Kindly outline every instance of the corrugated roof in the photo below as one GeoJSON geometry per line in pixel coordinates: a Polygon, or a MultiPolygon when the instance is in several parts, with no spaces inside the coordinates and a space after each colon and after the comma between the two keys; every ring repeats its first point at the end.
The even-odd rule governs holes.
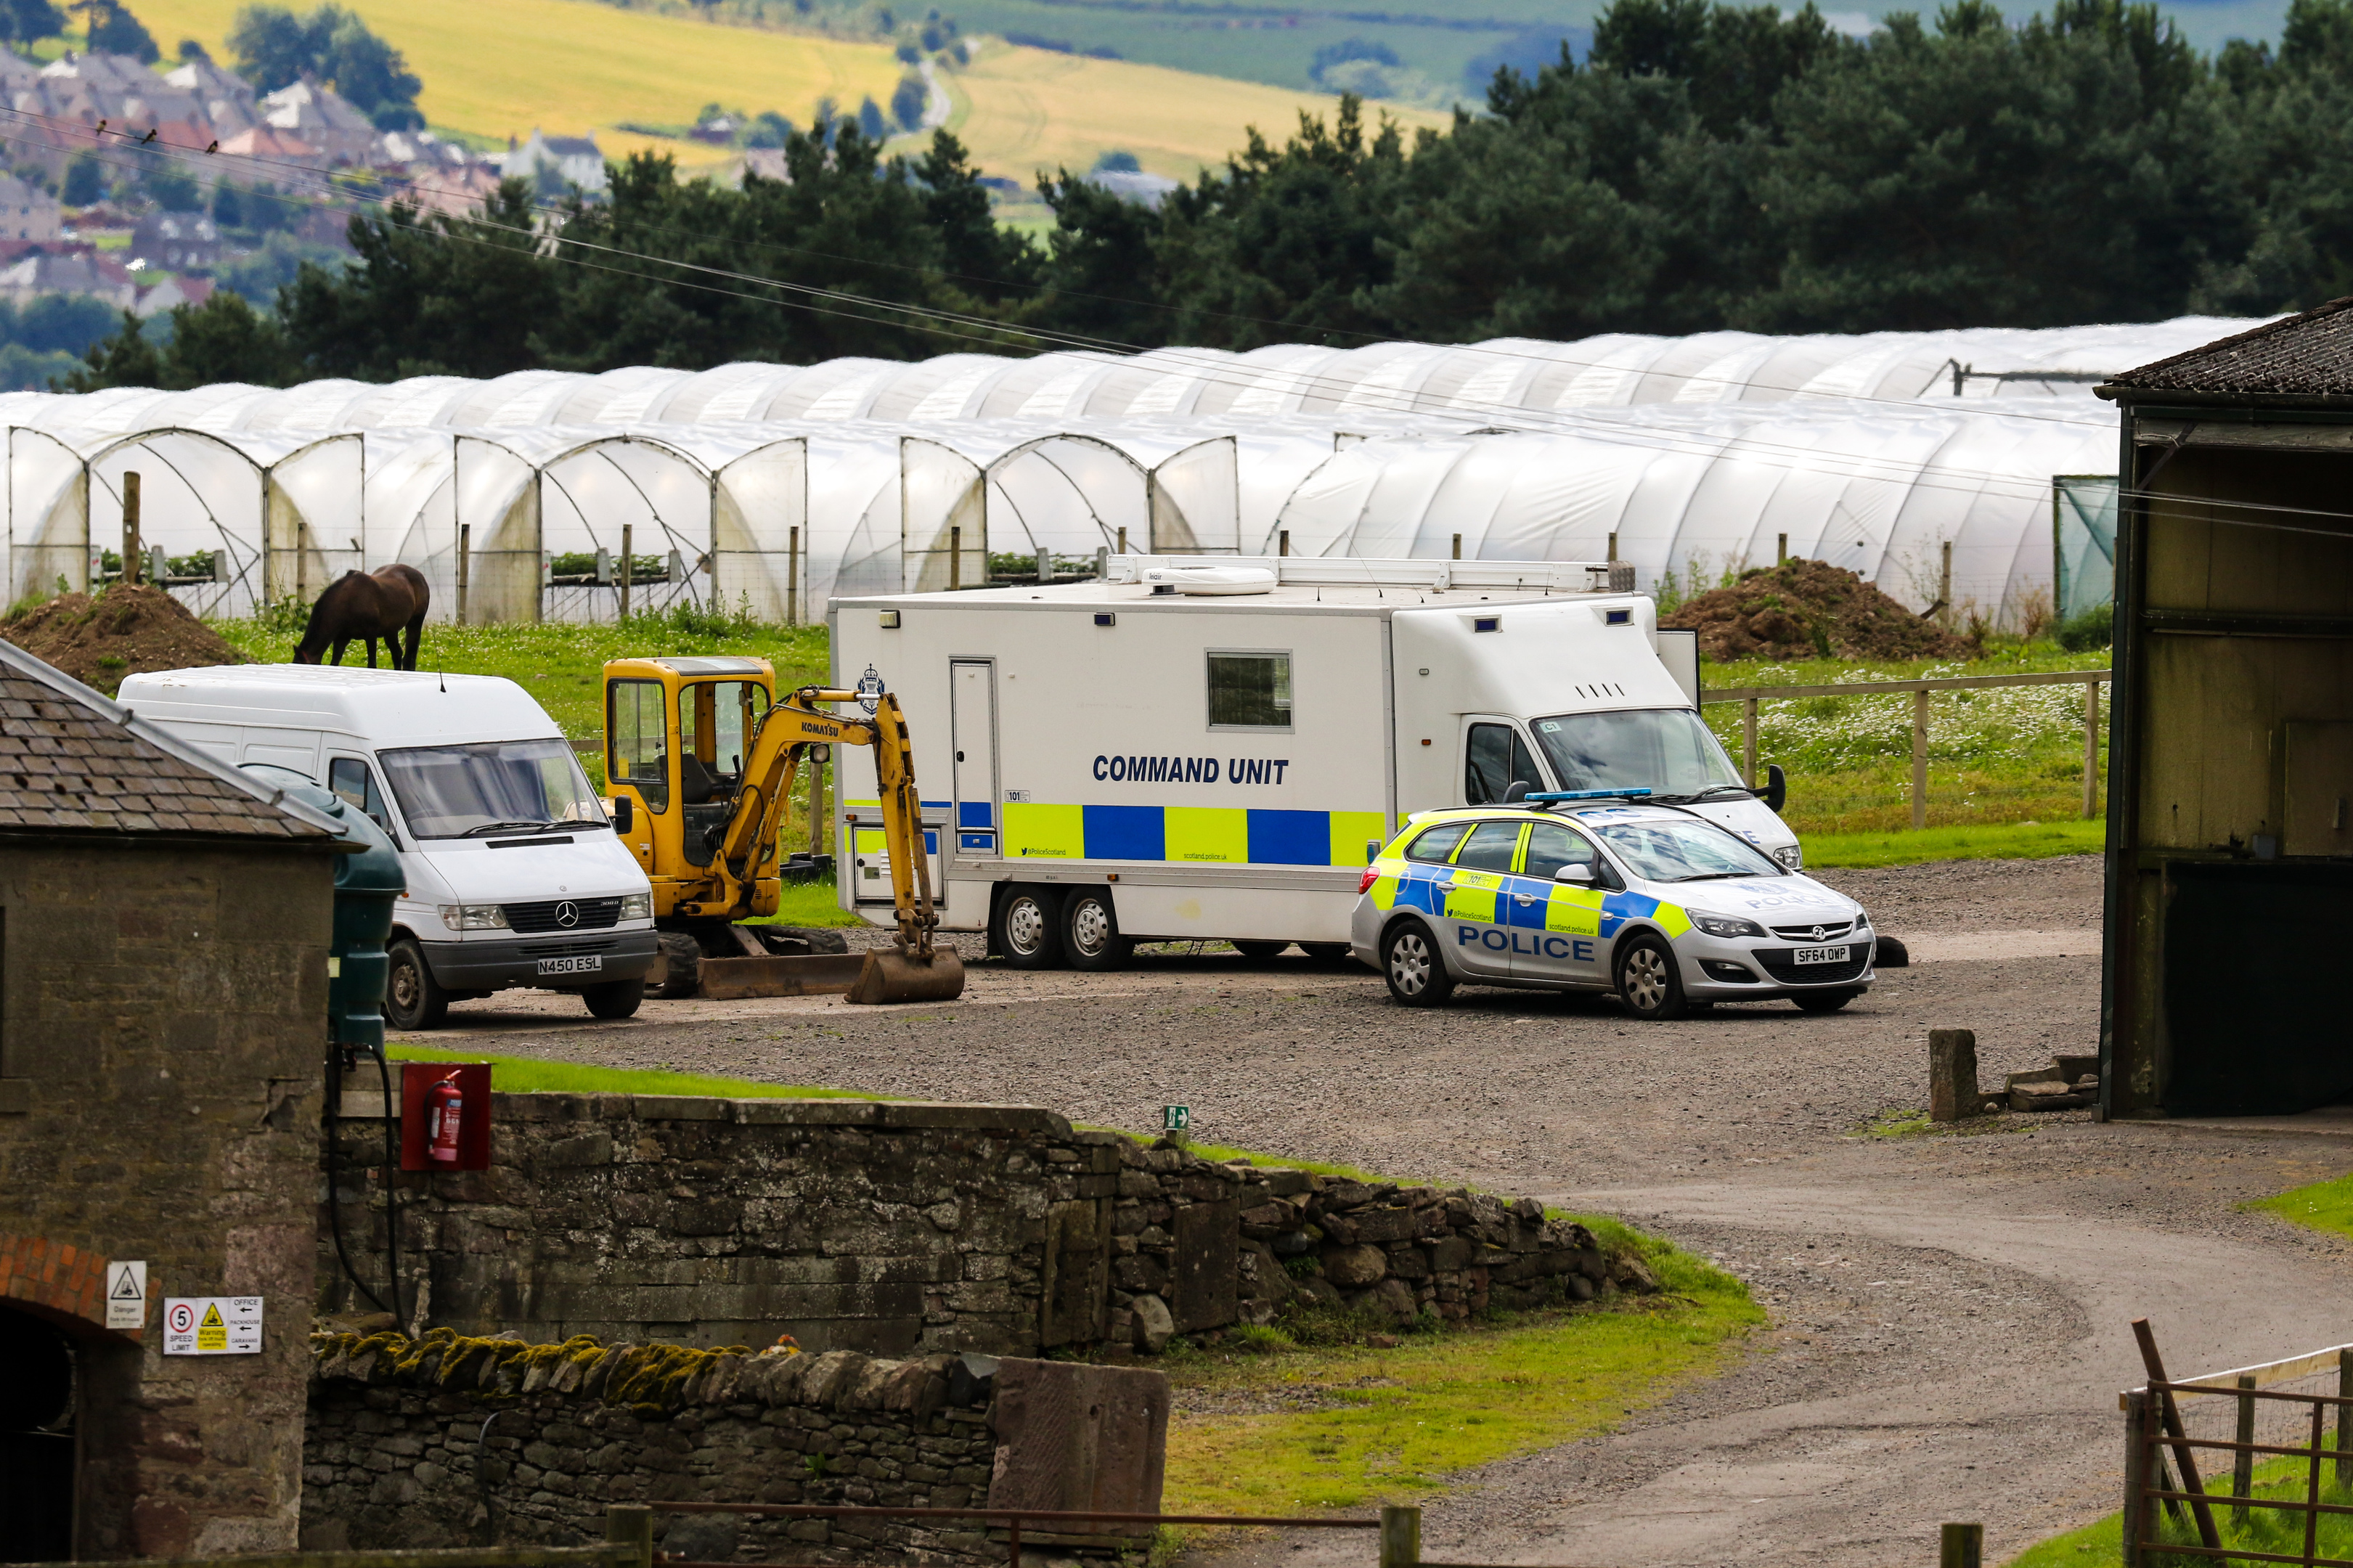
{"type": "Polygon", "coordinates": [[[172,836],[329,845],[342,837],[342,829],[305,806],[274,801],[280,792],[187,746],[16,647],[0,641],[0,835],[87,836],[172,836]]]}
{"type": "Polygon", "coordinates": [[[2259,397],[2353,397],[2353,297],[2347,297],[2119,374],[2099,389],[2101,393],[2152,391],[2259,397]]]}

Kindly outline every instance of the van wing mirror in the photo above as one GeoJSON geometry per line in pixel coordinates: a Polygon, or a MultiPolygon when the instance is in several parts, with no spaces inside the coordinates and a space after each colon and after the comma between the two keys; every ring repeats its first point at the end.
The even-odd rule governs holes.
{"type": "Polygon", "coordinates": [[[624,795],[612,797],[608,800],[610,823],[616,834],[627,834],[632,831],[634,824],[634,805],[632,797],[624,795]]]}
{"type": "Polygon", "coordinates": [[[1782,811],[1787,798],[1787,781],[1785,772],[1779,764],[1767,764],[1767,784],[1758,796],[1767,808],[1778,814],[1782,811]]]}
{"type": "Polygon", "coordinates": [[[1584,886],[1591,886],[1595,881],[1594,870],[1590,863],[1573,862],[1562,865],[1556,872],[1553,879],[1556,883],[1570,883],[1584,886]]]}

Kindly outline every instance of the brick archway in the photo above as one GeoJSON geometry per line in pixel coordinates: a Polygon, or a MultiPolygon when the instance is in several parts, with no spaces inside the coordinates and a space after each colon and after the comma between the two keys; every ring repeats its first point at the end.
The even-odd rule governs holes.
{"type": "Polygon", "coordinates": [[[47,1238],[0,1233],[0,1301],[61,1321],[60,1326],[80,1330],[103,1329],[106,1316],[104,1296],[106,1258],[89,1250],[47,1238]]]}

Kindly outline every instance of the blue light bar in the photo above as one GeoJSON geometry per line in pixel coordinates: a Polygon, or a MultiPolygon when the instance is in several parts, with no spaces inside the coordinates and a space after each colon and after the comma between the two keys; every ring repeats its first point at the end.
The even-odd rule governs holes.
{"type": "Polygon", "coordinates": [[[1648,787],[1638,788],[1567,792],[1532,792],[1522,797],[1529,802],[1561,802],[1600,799],[1636,798],[1647,797],[1653,792],[1648,787]]]}

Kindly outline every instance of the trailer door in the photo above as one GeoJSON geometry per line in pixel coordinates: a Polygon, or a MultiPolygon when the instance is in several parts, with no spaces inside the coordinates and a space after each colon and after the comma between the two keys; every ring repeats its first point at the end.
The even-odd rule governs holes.
{"type": "Polygon", "coordinates": [[[953,752],[952,786],[957,850],[963,855],[997,856],[998,844],[996,725],[993,662],[986,660],[954,660],[951,664],[951,734],[953,752]]]}

